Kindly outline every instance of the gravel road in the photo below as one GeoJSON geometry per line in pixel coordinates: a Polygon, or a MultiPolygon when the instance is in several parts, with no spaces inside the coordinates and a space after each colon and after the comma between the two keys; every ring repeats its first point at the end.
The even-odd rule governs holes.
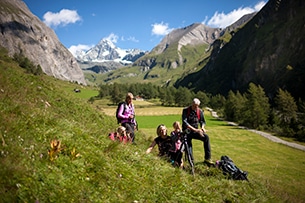
{"type": "Polygon", "coordinates": [[[242,126],[238,126],[236,123],[230,122],[227,123],[230,125],[237,126],[240,128],[249,130],[250,131],[258,134],[274,142],[283,144],[300,150],[305,151],[305,146],[303,145],[302,145],[295,143],[289,142],[281,139],[268,133],[252,129],[248,129],[248,128],[242,126]]]}
{"type": "MultiPolygon", "coordinates": [[[[305,146],[295,143],[286,141],[279,138],[268,133],[252,129],[248,129],[248,128],[242,126],[238,126],[239,125],[233,122],[228,122],[229,125],[237,126],[240,128],[246,129],[250,131],[258,134],[274,142],[283,144],[300,150],[305,151],[305,146]]],[[[212,116],[216,118],[219,118],[216,112],[212,111],[211,112],[212,116]]]]}

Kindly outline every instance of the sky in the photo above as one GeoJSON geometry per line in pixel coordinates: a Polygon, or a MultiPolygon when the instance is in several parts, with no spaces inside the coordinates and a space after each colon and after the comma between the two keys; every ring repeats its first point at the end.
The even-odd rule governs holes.
{"type": "Polygon", "coordinates": [[[224,28],[233,23],[246,14],[258,11],[267,3],[267,0],[162,0],[155,0],[153,1],[145,0],[46,0],[23,0],[33,14],[35,15],[48,26],[53,29],[62,44],[74,54],[78,50],[87,50],[99,43],[103,39],[109,39],[118,47],[122,49],[138,49],[146,51],[150,51],[170,32],[174,29],[182,28],[190,25],[194,23],[202,23],[210,27],[224,28]]]}

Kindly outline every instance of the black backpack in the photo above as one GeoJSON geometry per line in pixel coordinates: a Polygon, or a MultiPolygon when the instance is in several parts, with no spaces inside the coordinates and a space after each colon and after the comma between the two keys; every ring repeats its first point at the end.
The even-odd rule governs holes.
{"type": "Polygon", "coordinates": [[[224,175],[228,176],[228,178],[235,180],[244,180],[248,181],[247,174],[248,176],[248,172],[244,171],[243,171],[237,167],[234,163],[232,159],[225,155],[226,156],[221,156],[221,160],[218,163],[218,168],[222,170],[224,175]]]}
{"type": "Polygon", "coordinates": [[[123,103],[124,107],[123,112],[125,111],[126,107],[126,103],[127,102],[123,101],[119,103],[117,107],[116,112],[117,123],[120,124],[122,119],[123,118],[119,118],[118,113],[121,106],[123,103]]]}

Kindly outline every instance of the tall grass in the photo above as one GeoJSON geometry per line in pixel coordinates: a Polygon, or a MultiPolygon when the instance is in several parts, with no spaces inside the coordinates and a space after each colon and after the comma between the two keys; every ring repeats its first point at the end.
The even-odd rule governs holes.
{"type": "Polygon", "coordinates": [[[86,96],[97,93],[88,87],[81,87],[76,84],[60,81],[44,75],[36,76],[27,74],[1,50],[0,55],[0,149],[0,202],[286,202],[300,202],[305,198],[302,194],[304,176],[301,172],[304,167],[304,153],[281,145],[272,143],[252,133],[229,126],[222,122],[214,120],[208,116],[208,126],[214,158],[224,154],[231,156],[241,168],[249,171],[250,182],[226,180],[218,170],[200,164],[202,153],[201,143],[195,145],[196,171],[195,178],[187,172],[174,168],[167,162],[158,158],[155,152],[146,156],[145,151],[155,135],[155,126],[161,122],[169,126],[175,120],[180,120],[180,115],[176,114],[164,116],[143,116],[136,114],[140,128],[136,136],[137,145],[123,144],[111,141],[107,135],[117,127],[115,116],[109,116],[102,112],[105,106],[88,103],[86,96]],[[62,144],[57,149],[51,142],[57,140],[62,144]],[[80,88],[82,93],[73,93],[74,88],[80,88]],[[285,184],[292,188],[283,190],[285,184]],[[284,171],[291,167],[294,171],[284,171]],[[293,164],[298,162],[298,168],[293,164]]]}

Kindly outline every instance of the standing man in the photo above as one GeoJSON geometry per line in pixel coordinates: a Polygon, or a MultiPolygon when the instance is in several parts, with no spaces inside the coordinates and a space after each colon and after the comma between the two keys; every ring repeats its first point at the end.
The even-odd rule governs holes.
{"type": "Polygon", "coordinates": [[[204,162],[208,164],[214,164],[212,160],[211,159],[211,150],[209,136],[205,133],[207,132],[205,128],[206,123],[205,120],[203,111],[199,108],[200,103],[200,99],[194,98],[191,106],[189,106],[183,109],[182,114],[182,130],[184,131],[188,129],[190,132],[187,136],[188,145],[189,145],[191,154],[193,153],[192,148],[192,139],[202,140],[205,154],[204,158],[205,158],[204,162]],[[198,128],[199,126],[200,124],[200,128],[198,128]]]}
{"type": "Polygon", "coordinates": [[[126,128],[126,129],[127,134],[131,137],[133,144],[135,139],[135,134],[134,132],[137,126],[137,124],[135,118],[135,110],[132,101],[134,99],[133,94],[129,92],[130,93],[127,93],[125,100],[120,106],[118,110],[118,116],[120,120],[120,124],[126,128]]]}

